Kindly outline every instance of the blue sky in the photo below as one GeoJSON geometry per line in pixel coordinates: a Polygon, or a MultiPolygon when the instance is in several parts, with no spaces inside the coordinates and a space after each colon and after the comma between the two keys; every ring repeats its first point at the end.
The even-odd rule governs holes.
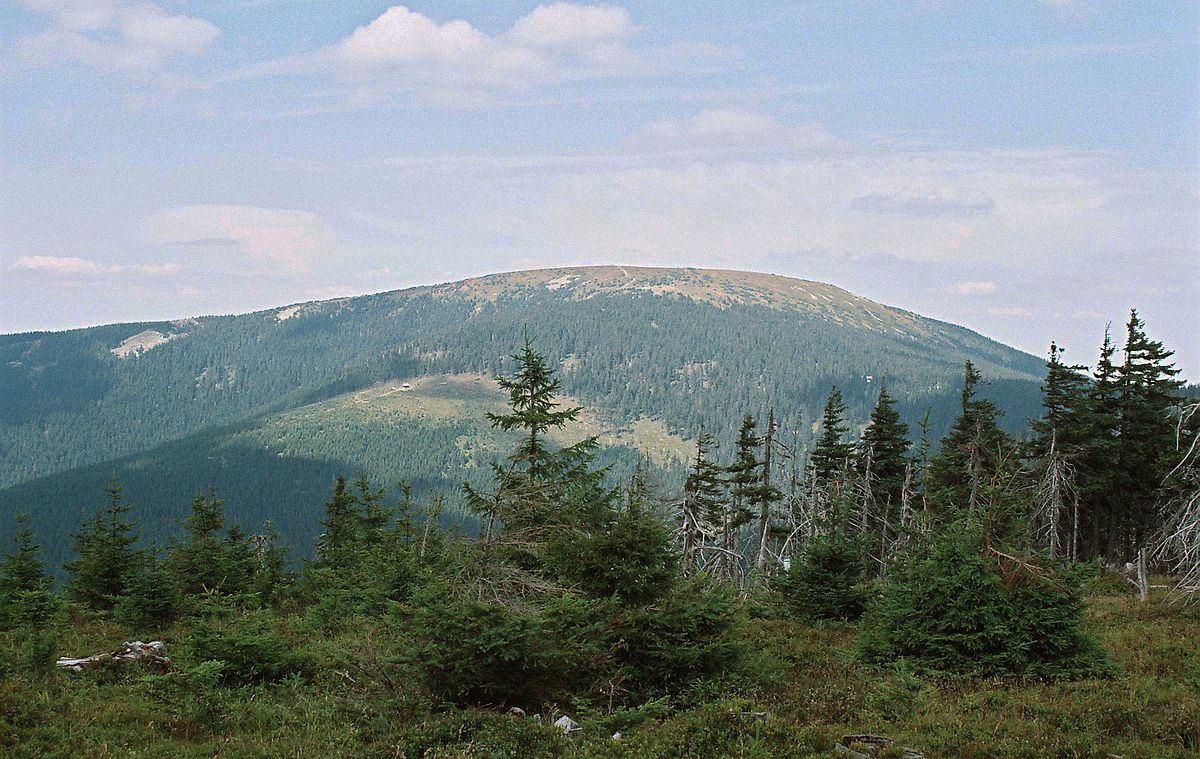
{"type": "Polygon", "coordinates": [[[670,3],[411,2],[264,0],[0,0],[0,332],[249,310],[317,298],[390,289],[515,268],[602,263],[709,266],[759,270],[828,281],[880,301],[968,326],[1034,353],[1056,338],[1074,361],[1090,363],[1108,321],[1119,326],[1136,306],[1193,380],[1200,376],[1200,5],[1193,2],[1104,2],[1100,0],[670,3]]]}

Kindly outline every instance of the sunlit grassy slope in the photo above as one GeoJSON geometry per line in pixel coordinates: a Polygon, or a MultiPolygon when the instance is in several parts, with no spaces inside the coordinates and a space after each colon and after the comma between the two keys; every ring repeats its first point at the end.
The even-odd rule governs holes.
{"type": "MultiPolygon", "coordinates": [[[[118,472],[148,539],[168,535],[194,495],[211,485],[225,498],[232,518],[255,531],[270,518],[304,556],[320,528],[323,497],[336,473],[353,479],[360,471],[394,492],[402,479],[408,481],[417,497],[445,496],[450,519],[461,518],[459,491],[464,480],[485,486],[492,462],[501,461],[513,447],[515,436],[492,429],[485,415],[504,411],[506,398],[493,379],[480,374],[439,374],[395,380],[270,415],[111,462],[48,477],[0,491],[0,511],[28,509],[53,566],[68,558],[66,548],[80,516],[99,505],[112,472],[118,472]],[[32,508],[38,504],[54,504],[52,509],[32,508]]],[[[644,417],[630,424],[619,424],[586,410],[566,430],[550,435],[554,444],[567,445],[595,435],[604,447],[600,462],[611,465],[613,483],[627,477],[640,454],[658,467],[664,483],[675,483],[679,464],[686,458],[693,444],[668,432],[662,422],[644,417]]],[[[574,400],[566,396],[559,401],[569,406],[574,400]]]]}

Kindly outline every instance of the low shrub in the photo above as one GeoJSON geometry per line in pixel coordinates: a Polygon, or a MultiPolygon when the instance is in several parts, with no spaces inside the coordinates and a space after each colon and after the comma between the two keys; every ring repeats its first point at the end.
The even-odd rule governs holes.
{"type": "Polygon", "coordinates": [[[274,617],[269,611],[257,609],[224,611],[198,620],[184,641],[186,657],[193,662],[220,662],[219,680],[225,686],[238,686],[276,681],[291,673],[305,674],[312,668],[300,654],[294,653],[289,643],[279,636],[274,626],[274,617]]]}
{"type": "Polygon", "coordinates": [[[959,523],[949,526],[922,551],[906,557],[889,576],[880,598],[872,604],[863,623],[859,646],[860,655],[869,662],[886,663],[905,658],[932,670],[983,675],[1015,675],[1050,678],[1100,674],[1107,670],[1107,659],[1095,641],[1081,630],[1083,604],[1078,573],[1036,557],[1021,559],[990,550],[978,525],[959,523]]]}
{"type": "Polygon", "coordinates": [[[841,536],[832,536],[815,540],[793,561],[787,572],[775,580],[774,586],[782,597],[786,607],[799,617],[810,620],[857,620],[862,614],[868,595],[863,583],[866,566],[865,552],[857,542],[841,536]]]}

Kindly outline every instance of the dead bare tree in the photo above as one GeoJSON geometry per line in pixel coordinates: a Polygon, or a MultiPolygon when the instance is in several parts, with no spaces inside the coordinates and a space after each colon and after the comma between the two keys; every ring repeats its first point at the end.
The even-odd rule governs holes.
{"type": "Polygon", "coordinates": [[[528,597],[554,589],[555,584],[535,572],[522,568],[514,558],[539,556],[544,552],[547,542],[557,525],[544,518],[551,508],[553,484],[527,477],[511,463],[507,468],[493,464],[497,485],[492,492],[481,492],[464,485],[464,492],[469,508],[481,517],[481,531],[477,546],[477,561],[465,567],[459,579],[477,601],[495,603],[515,608],[524,608],[528,597]]]}
{"type": "Polygon", "coordinates": [[[1064,553],[1074,561],[1077,547],[1079,498],[1076,486],[1074,469],[1058,449],[1056,432],[1052,432],[1050,448],[1046,456],[1038,465],[1040,472],[1034,487],[1034,507],[1030,521],[1031,538],[1035,545],[1048,549],[1052,557],[1064,553]],[[1063,528],[1069,521],[1070,534],[1064,535],[1063,528]],[[1069,520],[1067,516],[1068,505],[1071,511],[1069,520]]]}
{"type": "Polygon", "coordinates": [[[773,408],[768,413],[768,420],[765,435],[763,439],[763,456],[761,482],[759,501],[760,510],[759,519],[759,544],[755,568],[760,573],[764,570],[769,552],[768,542],[771,534],[771,524],[772,520],[771,505],[780,496],[773,484],[772,452],[776,427],[773,408]]]}
{"type": "Polygon", "coordinates": [[[1176,433],[1176,447],[1180,454],[1179,460],[1164,482],[1173,483],[1175,495],[1167,505],[1168,518],[1156,541],[1152,555],[1154,559],[1167,563],[1179,578],[1172,592],[1172,600],[1200,601],[1200,432],[1194,430],[1194,421],[1200,418],[1200,403],[1192,403],[1181,411],[1176,433]]]}

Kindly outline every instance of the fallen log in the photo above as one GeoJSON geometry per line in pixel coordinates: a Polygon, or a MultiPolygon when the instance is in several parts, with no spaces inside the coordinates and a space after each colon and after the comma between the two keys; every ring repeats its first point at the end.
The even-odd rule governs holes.
{"type": "Polygon", "coordinates": [[[883,736],[867,734],[846,735],[835,747],[836,751],[853,759],[874,759],[882,754],[887,749],[887,756],[897,756],[903,759],[923,759],[923,754],[912,749],[906,748],[900,748],[897,754],[893,740],[883,736]]]}
{"type": "Polygon", "coordinates": [[[164,669],[170,666],[170,659],[162,654],[166,645],[161,641],[151,641],[147,643],[140,641],[125,642],[120,649],[109,653],[103,653],[81,658],[59,657],[56,662],[57,667],[77,672],[81,672],[86,669],[101,666],[109,662],[115,662],[142,661],[164,669]]]}

